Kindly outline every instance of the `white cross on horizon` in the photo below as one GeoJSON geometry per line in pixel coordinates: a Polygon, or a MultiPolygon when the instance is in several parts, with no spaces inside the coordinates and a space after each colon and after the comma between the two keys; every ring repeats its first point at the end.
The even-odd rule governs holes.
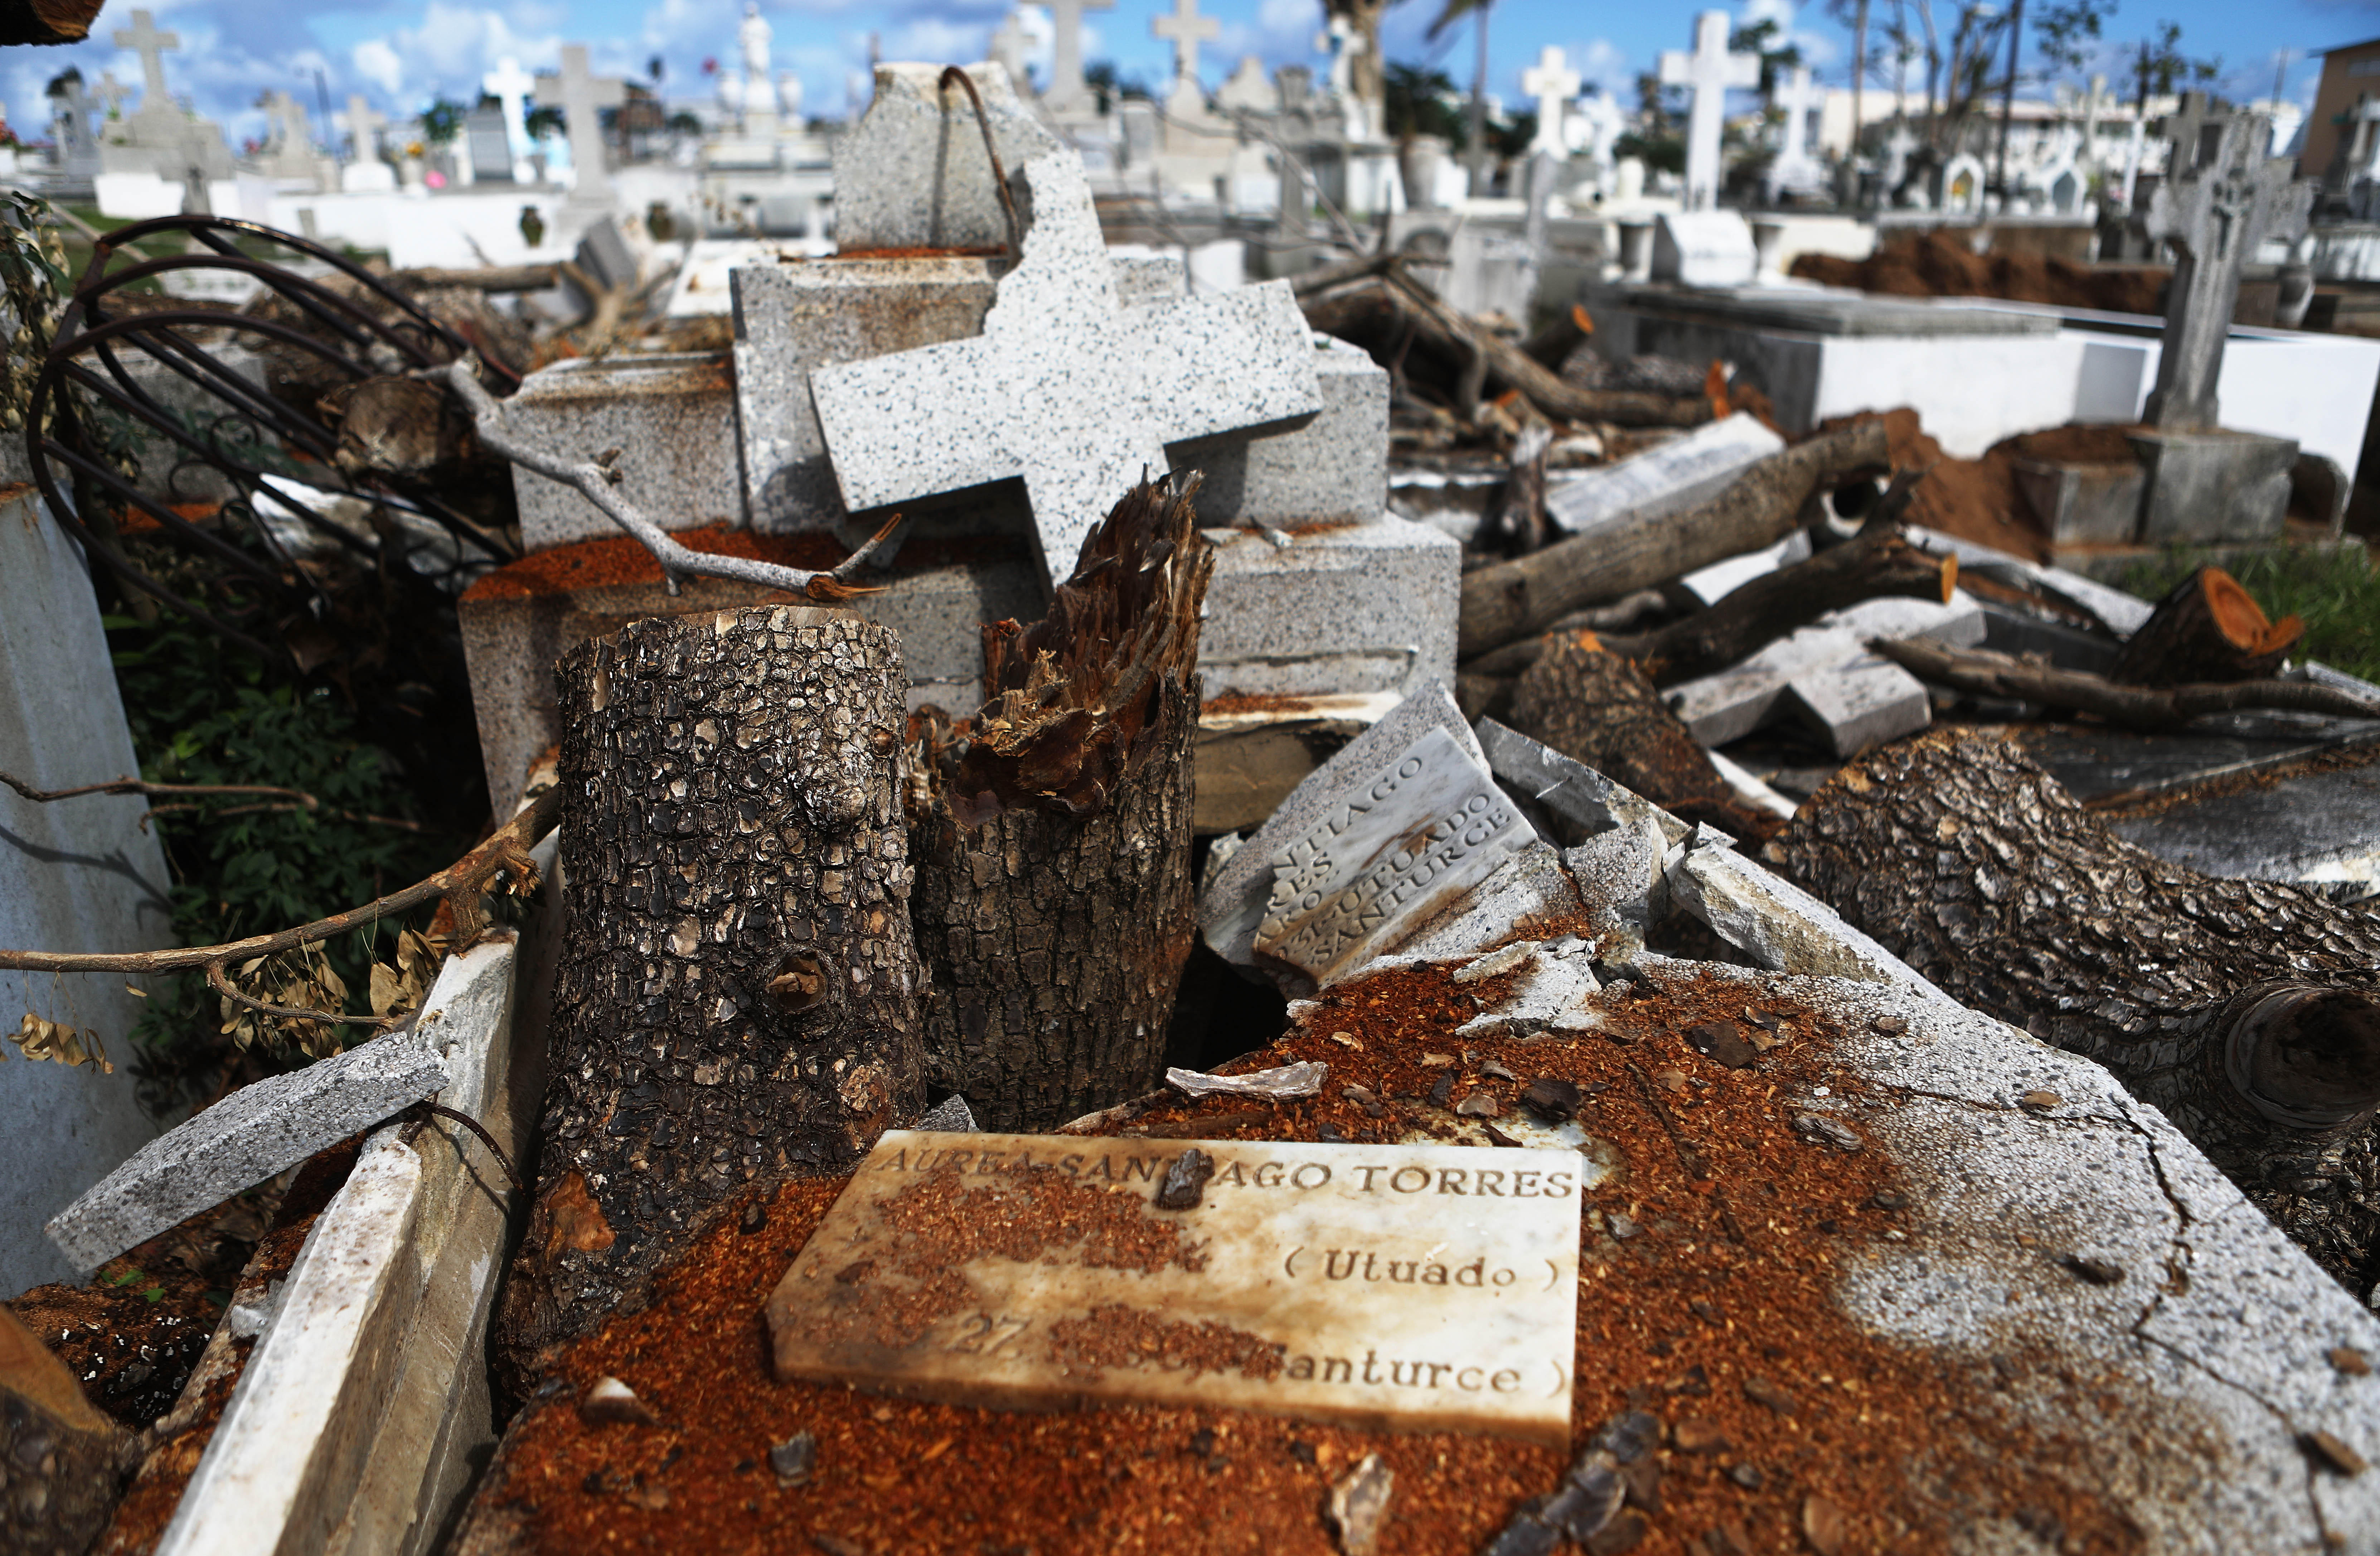
{"type": "Polygon", "coordinates": [[[164,106],[169,99],[162,61],[163,53],[181,49],[177,33],[158,31],[153,25],[153,13],[145,9],[132,11],[132,27],[114,32],[112,41],[117,48],[137,51],[142,62],[146,92],[142,108],[164,106]]]}
{"type": "Polygon", "coordinates": [[[1053,110],[1069,110],[1080,107],[1087,99],[1082,59],[1082,23],[1085,11],[1114,9],[1116,0],[1046,0],[1051,15],[1053,49],[1050,79],[1043,102],[1053,110]]]}
{"type": "Polygon", "coordinates": [[[1538,64],[1524,72],[1522,83],[1524,91],[1537,100],[1537,126],[1531,148],[1532,155],[1542,152],[1559,157],[1567,155],[1569,148],[1563,130],[1567,103],[1581,90],[1582,79],[1578,73],[1567,68],[1564,51],[1559,46],[1548,45],[1542,50],[1538,64]]]}
{"type": "Polygon", "coordinates": [[[370,107],[361,94],[350,94],[346,114],[348,130],[354,143],[354,159],[359,163],[375,160],[378,151],[377,136],[388,121],[370,107]]]}
{"type": "Polygon", "coordinates": [[[610,201],[611,188],[600,115],[602,109],[620,107],[625,101],[625,84],[617,78],[598,78],[591,73],[586,45],[566,43],[561,47],[558,86],[573,171],[572,200],[582,202],[610,201]]]}
{"type": "Polygon", "coordinates": [[[1660,84],[1687,87],[1692,94],[1687,133],[1684,208],[1691,212],[1715,207],[1720,181],[1725,91],[1730,88],[1753,88],[1759,83],[1759,56],[1729,51],[1730,18],[1725,11],[1704,11],[1695,18],[1695,45],[1692,53],[1664,51],[1659,57],[1660,84]]]}
{"type": "Polygon", "coordinates": [[[1221,24],[1218,18],[1197,13],[1197,0],[1177,0],[1174,12],[1153,18],[1150,24],[1152,36],[1173,43],[1175,53],[1175,81],[1196,83],[1198,78],[1198,55],[1200,43],[1219,37],[1221,24]]]}
{"type": "Polygon", "coordinates": [[[481,90],[498,98],[504,117],[507,143],[513,153],[515,182],[529,183],[533,176],[529,156],[530,143],[527,129],[525,107],[535,88],[534,78],[523,69],[514,56],[500,57],[497,69],[484,75],[481,90]]]}

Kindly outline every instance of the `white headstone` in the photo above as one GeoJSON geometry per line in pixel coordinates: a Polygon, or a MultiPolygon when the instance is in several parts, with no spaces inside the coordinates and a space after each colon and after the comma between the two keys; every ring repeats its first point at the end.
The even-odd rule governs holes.
{"type": "Polygon", "coordinates": [[[1656,218],[1651,270],[1654,279],[1677,281],[1691,286],[1742,286],[1754,281],[1759,260],[1750,227],[1741,214],[1732,211],[1706,210],[1662,213],[1656,218]]]}
{"type": "Polygon", "coordinates": [[[1983,211],[1985,172],[1983,163],[1973,154],[1961,153],[1949,159],[1942,170],[1940,209],[1949,213],[1977,214],[1983,211]]]}
{"type": "Polygon", "coordinates": [[[1691,54],[1665,50],[1659,57],[1659,79],[1664,86],[1683,86],[1692,92],[1687,133],[1684,207],[1689,213],[1715,207],[1723,172],[1720,153],[1727,89],[1757,87],[1760,66],[1758,55],[1729,52],[1730,17],[1725,11],[1704,11],[1695,18],[1695,46],[1691,54]]]}
{"type": "Polygon", "coordinates": [[[1816,188],[1826,183],[1823,171],[1808,153],[1809,115],[1824,107],[1826,92],[1814,85],[1811,69],[1795,66],[1775,93],[1776,104],[1783,115],[1781,143],[1767,178],[1768,197],[1772,203],[1783,193],[1816,188]]]}
{"type": "Polygon", "coordinates": [[[1227,111],[1247,111],[1261,114],[1279,112],[1281,101],[1279,88],[1267,73],[1259,57],[1251,55],[1243,56],[1233,73],[1217,92],[1217,105],[1227,111]]]}
{"type": "Polygon", "coordinates": [[[1063,152],[1038,157],[1025,166],[1033,215],[1019,267],[1002,279],[980,336],[814,371],[811,395],[846,507],[856,511],[1022,475],[1033,511],[1040,559],[1054,585],[1071,575],[1083,540],[1141,475],[1166,470],[1165,444],[1301,416],[1322,407],[1309,331],[1285,281],[1134,309],[1123,309],[1080,156],[1063,152]]]}
{"type": "Polygon", "coordinates": [[[1578,103],[1572,125],[1581,137],[1572,142],[1574,149],[1585,152],[1601,176],[1609,181],[1615,168],[1614,149],[1618,138],[1627,128],[1628,115],[1616,97],[1607,91],[1600,91],[1578,103]]]}
{"type": "Polygon", "coordinates": [[[1052,20],[1053,44],[1050,80],[1041,101],[1049,110],[1060,113],[1079,112],[1092,105],[1092,98],[1083,77],[1082,20],[1085,11],[1114,9],[1115,0],[1048,0],[1052,20]]]}
{"type": "Polygon", "coordinates": [[[563,109],[574,177],[571,197],[575,203],[610,205],[613,197],[601,117],[603,109],[619,107],[626,102],[625,83],[617,78],[596,78],[589,69],[587,46],[581,44],[565,44],[561,47],[559,79],[540,75],[540,92],[552,91],[563,109]]]}
{"type": "Polygon", "coordinates": [[[380,155],[379,133],[387,124],[385,118],[371,108],[360,94],[350,94],[347,105],[347,128],[352,140],[352,160],[360,163],[377,161],[380,155]]]}
{"type": "Polygon", "coordinates": [[[506,145],[512,158],[514,181],[525,184],[534,180],[530,160],[531,141],[526,125],[526,106],[535,88],[535,79],[520,67],[516,58],[506,56],[500,59],[498,68],[483,77],[482,90],[498,100],[504,116],[506,145]]]}
{"type": "Polygon", "coordinates": [[[1576,96],[1583,82],[1578,73],[1566,67],[1563,49],[1548,44],[1542,51],[1537,65],[1524,72],[1523,88],[1537,103],[1537,127],[1529,151],[1533,155],[1540,152],[1559,157],[1567,155],[1570,148],[1565,131],[1565,111],[1570,99],[1576,96]]]}

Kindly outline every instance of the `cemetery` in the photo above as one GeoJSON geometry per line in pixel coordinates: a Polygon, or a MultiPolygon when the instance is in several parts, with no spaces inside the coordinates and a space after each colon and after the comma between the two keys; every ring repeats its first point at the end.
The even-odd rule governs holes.
{"type": "Polygon", "coordinates": [[[1085,51],[1085,0],[1000,22],[980,62],[875,61],[847,119],[811,118],[758,4],[699,115],[577,43],[502,61],[443,140],[357,95],[330,140],[287,91],[247,150],[172,91],[182,40],[145,9],[83,24],[140,58],[144,91],[59,74],[47,152],[0,196],[7,351],[0,459],[0,1547],[30,1552],[1031,1551],[2076,1553],[2380,1551],[2380,330],[2360,329],[2374,114],[2090,87],[1957,105],[1822,82],[1713,11],[1680,18],[1634,111],[1532,40],[1524,131],[1460,145],[1392,112],[1378,6],[1328,11],[1324,67],[1201,69],[1224,24],[1185,0],[1150,20],[1172,79],[1132,93],[1085,51]]]}

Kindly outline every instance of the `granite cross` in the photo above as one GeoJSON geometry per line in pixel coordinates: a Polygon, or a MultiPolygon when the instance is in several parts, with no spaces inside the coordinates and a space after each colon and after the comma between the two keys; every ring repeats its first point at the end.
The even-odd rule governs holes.
{"type": "Polygon", "coordinates": [[[116,30],[111,39],[117,48],[135,50],[142,60],[145,91],[143,109],[167,104],[168,93],[162,61],[163,53],[180,49],[178,34],[155,30],[152,12],[141,8],[132,12],[132,28],[116,30]]]}
{"type": "Polygon", "coordinates": [[[625,84],[616,78],[597,78],[590,72],[585,44],[564,44],[560,51],[559,91],[570,151],[574,179],[571,194],[573,202],[610,205],[612,194],[601,121],[601,110],[619,107],[625,102],[625,84]]]}
{"type": "Polygon", "coordinates": [[[348,128],[353,141],[353,159],[358,162],[370,162],[377,159],[379,149],[378,137],[380,130],[386,127],[387,121],[370,106],[360,94],[351,94],[347,107],[348,128]]]}
{"type": "Polygon", "coordinates": [[[2315,188],[2311,182],[2296,182],[2290,163],[2264,156],[2269,130],[2265,115],[2252,113],[2213,114],[2204,94],[2191,92],[2167,128],[2173,145],[2168,176],[2155,190],[2146,215],[2145,235],[2172,242],[2177,254],[2155,388],[2147,401],[2146,419],[2162,429],[2209,429],[2218,424],[2217,383],[2244,263],[2267,237],[2297,237],[2304,232],[2315,188]]]}
{"type": "Polygon", "coordinates": [[[1081,108],[1088,99],[1083,73],[1082,48],[1082,21],[1085,11],[1112,9],[1116,0],[1049,0],[1054,37],[1050,80],[1042,101],[1052,111],[1070,111],[1081,108]]]}
{"type": "Polygon", "coordinates": [[[1704,210],[1715,207],[1721,178],[1721,149],[1725,92],[1729,89],[1758,86],[1760,64],[1758,55],[1729,52],[1730,16],[1724,11],[1705,11],[1697,15],[1694,52],[1664,51],[1658,58],[1661,85],[1688,87],[1692,94],[1687,131],[1684,210],[1704,210]]]}
{"type": "Polygon", "coordinates": [[[507,55],[499,61],[498,68],[483,77],[482,90],[498,99],[505,121],[506,143],[513,159],[513,174],[516,183],[527,184],[533,180],[525,108],[535,85],[534,79],[522,69],[516,59],[507,55]]]}
{"type": "Polygon", "coordinates": [[[1321,407],[1309,330],[1286,282],[1275,282],[1130,309],[1122,308],[1081,157],[1070,152],[1038,156],[1024,168],[1033,216],[1018,267],[1002,279],[981,335],[813,371],[812,399],[846,507],[857,511],[1022,475],[1033,513],[1038,548],[1053,585],[1070,576],[1086,536],[1138,478],[1167,469],[1166,444],[1305,415],[1321,407]]]}
{"type": "Polygon", "coordinates": [[[1219,36],[1221,23],[1215,18],[1198,15],[1196,0],[1177,0],[1174,13],[1157,17],[1150,23],[1152,36],[1173,43],[1175,53],[1175,82],[1196,85],[1198,75],[1198,55],[1200,43],[1219,36]]]}
{"type": "Polygon", "coordinates": [[[1563,49],[1549,44],[1542,50],[1538,64],[1523,73],[1523,89],[1537,101],[1537,126],[1530,150],[1531,154],[1545,153],[1560,158],[1568,155],[1569,147],[1564,135],[1566,105],[1579,91],[1583,81],[1577,72],[1567,69],[1563,49]]]}

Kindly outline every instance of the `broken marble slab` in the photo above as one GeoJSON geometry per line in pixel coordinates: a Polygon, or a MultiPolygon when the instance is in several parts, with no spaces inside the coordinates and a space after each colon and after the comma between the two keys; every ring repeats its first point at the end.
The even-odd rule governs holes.
{"type": "Polygon", "coordinates": [[[1452,976],[1458,984],[1516,970],[1520,973],[1506,998],[1456,1027],[1458,1037],[1521,1039],[1585,1032],[1601,1026],[1601,1018],[1585,1008],[1585,998],[1601,988],[1591,967],[1598,948],[1596,942],[1570,934],[1555,940],[1517,943],[1470,963],[1452,976]]]}
{"type": "Polygon", "coordinates": [[[1717,495],[1753,463],[1784,449],[1785,441],[1749,414],[1739,412],[1639,454],[1562,479],[1550,485],[1544,503],[1548,519],[1570,535],[1587,534],[1620,521],[1677,514],[1717,495]]]}
{"type": "Polygon", "coordinates": [[[1071,152],[1034,158],[1022,171],[1032,215],[1018,266],[1002,277],[980,336],[812,371],[810,391],[844,503],[856,511],[1022,476],[1030,504],[1038,557],[1053,586],[1072,574],[1084,540],[1137,479],[1169,468],[1164,444],[1310,415],[1323,408],[1308,328],[1287,282],[1268,283],[1139,309],[1123,308],[1080,156],[1071,152]]]}
{"type": "Polygon", "coordinates": [[[1926,727],[1932,714],[1925,688],[1914,676],[1867,650],[1869,639],[1923,637],[1963,647],[1983,640],[1986,619],[1972,599],[1956,591],[1949,603],[1898,598],[1876,599],[1834,612],[1764,648],[1736,666],[1668,688],[1663,698],[1706,747],[1729,745],[1779,716],[1799,715],[1824,735],[1838,756],[1849,757],[1865,747],[1926,727]]]}
{"type": "Polygon", "coordinates": [[[1808,530],[1797,530],[1770,545],[1721,560],[1680,577],[1678,585],[1706,608],[1752,580],[1812,557],[1813,550],[1808,530]]]}
{"type": "Polygon", "coordinates": [[[1588,1166],[1576,1151],[1226,1141],[1157,1141],[892,1131],[881,1138],[769,1298],[766,1312],[776,1376],[990,1407],[1062,1408],[1122,1400],[1242,1409],[1389,1429],[1484,1432],[1566,1448],[1574,1342],[1579,1207],[1588,1166]],[[1088,1261],[1087,1244],[1148,1249],[1131,1269],[1088,1261]],[[1049,1229],[1037,1246],[976,1234],[992,1226],[1049,1229]],[[955,1275],[960,1288],[925,1302],[929,1282],[955,1275]]]}
{"type": "Polygon", "coordinates": [[[1341,812],[1381,766],[1432,729],[1443,730],[1484,767],[1487,759],[1445,684],[1434,680],[1404,699],[1295,786],[1261,827],[1209,868],[1199,898],[1200,930],[1209,947],[1227,961],[1242,966],[1255,966],[1254,939],[1275,885],[1271,857],[1341,812]]]}
{"type": "Polygon", "coordinates": [[[1674,816],[1584,764],[1489,718],[1482,718],[1473,730],[1490,769],[1511,792],[1537,805],[1575,830],[1574,836],[1585,838],[1645,819],[1653,822],[1670,844],[1683,839],[1691,830],[1674,816]]]}
{"type": "Polygon", "coordinates": [[[1990,546],[1912,524],[1907,530],[1912,544],[1931,553],[1957,557],[1961,569],[2024,591],[2038,591],[2097,620],[2117,637],[2127,638],[2148,620],[2155,604],[2067,569],[2035,564],[1990,546]]]}
{"type": "Polygon", "coordinates": [[[245,1086],[142,1148],[47,1223],[45,1232],[70,1262],[86,1270],[384,1119],[449,1086],[447,1066],[421,1038],[407,1032],[372,1039],[298,1070],[245,1086]]]}

